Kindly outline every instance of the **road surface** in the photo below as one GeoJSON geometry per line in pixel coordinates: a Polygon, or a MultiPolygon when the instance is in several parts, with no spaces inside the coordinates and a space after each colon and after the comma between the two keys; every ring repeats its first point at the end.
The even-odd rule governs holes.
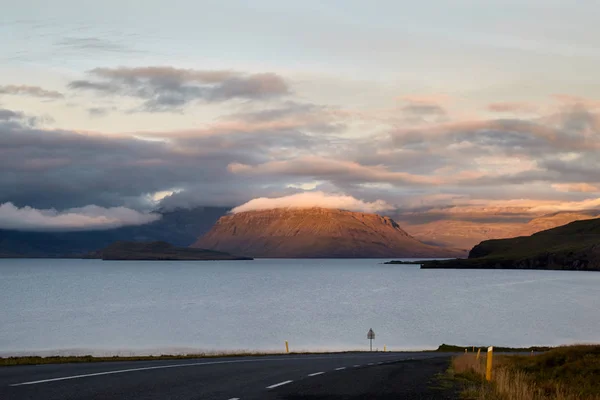
{"type": "Polygon", "coordinates": [[[440,393],[431,395],[432,376],[447,369],[449,356],[435,353],[355,353],[312,355],[293,355],[229,358],[210,358],[186,360],[119,362],[4,367],[0,369],[0,400],[77,400],[90,399],[189,400],[312,399],[347,399],[450,398],[440,393]]]}

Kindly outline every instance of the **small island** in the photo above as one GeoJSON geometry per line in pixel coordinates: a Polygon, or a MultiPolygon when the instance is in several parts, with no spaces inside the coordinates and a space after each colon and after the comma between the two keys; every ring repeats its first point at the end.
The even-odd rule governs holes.
{"type": "Polygon", "coordinates": [[[247,257],[235,256],[228,253],[210,250],[191,248],[176,247],[166,242],[161,241],[153,242],[140,242],[118,241],[101,250],[89,254],[86,258],[100,259],[105,260],[145,260],[168,261],[205,261],[228,260],[252,260],[253,258],[247,257]]]}

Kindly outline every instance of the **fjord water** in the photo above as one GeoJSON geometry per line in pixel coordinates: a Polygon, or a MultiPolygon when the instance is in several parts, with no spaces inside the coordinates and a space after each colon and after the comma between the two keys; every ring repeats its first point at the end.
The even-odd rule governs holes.
{"type": "Polygon", "coordinates": [[[374,348],[405,349],[433,349],[440,343],[513,346],[550,345],[600,341],[600,273],[585,272],[481,270],[422,270],[412,265],[383,265],[381,260],[274,260],[199,262],[147,262],[141,261],[105,262],[97,260],[6,260],[0,260],[0,355],[33,354],[124,354],[169,353],[199,350],[281,350],[288,339],[292,350],[323,350],[368,349],[367,332],[372,327],[376,334],[374,348]]]}

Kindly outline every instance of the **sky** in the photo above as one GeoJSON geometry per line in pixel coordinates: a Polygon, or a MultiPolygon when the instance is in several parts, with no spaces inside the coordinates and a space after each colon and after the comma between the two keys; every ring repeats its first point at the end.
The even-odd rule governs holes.
{"type": "Polygon", "coordinates": [[[152,210],[209,206],[253,208],[287,205],[343,207],[372,212],[424,213],[442,210],[545,212],[600,208],[600,26],[598,1],[519,0],[373,1],[276,1],[106,0],[102,2],[24,0],[5,4],[0,15],[0,228],[37,229],[94,229],[151,222],[157,218],[152,210]]]}

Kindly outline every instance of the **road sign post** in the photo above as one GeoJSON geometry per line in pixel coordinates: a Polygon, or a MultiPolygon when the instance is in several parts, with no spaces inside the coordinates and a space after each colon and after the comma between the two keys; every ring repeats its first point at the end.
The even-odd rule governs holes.
{"type": "Polygon", "coordinates": [[[367,337],[370,341],[370,351],[372,351],[372,342],[375,338],[375,332],[371,329],[369,329],[367,336],[367,337]]]}

